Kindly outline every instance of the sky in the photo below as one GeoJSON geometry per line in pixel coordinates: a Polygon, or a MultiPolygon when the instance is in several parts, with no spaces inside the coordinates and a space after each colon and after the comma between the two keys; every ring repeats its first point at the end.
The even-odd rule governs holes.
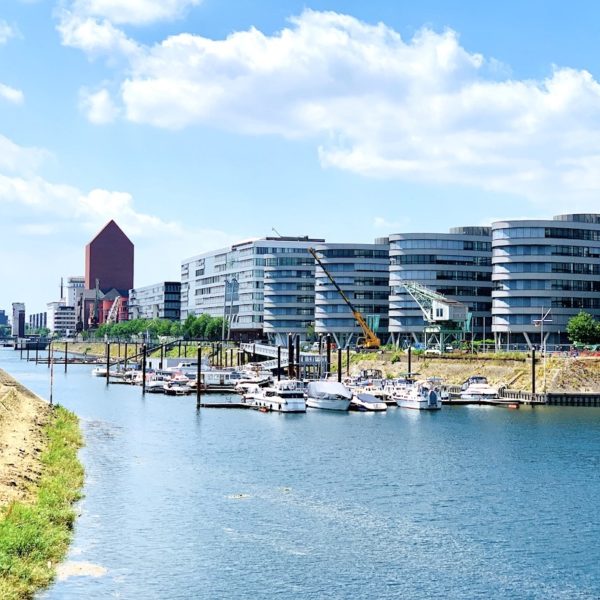
{"type": "Polygon", "coordinates": [[[308,235],[332,242],[368,242],[391,233],[440,231],[463,225],[482,225],[506,218],[548,218],[561,213],[600,212],[600,43],[597,32],[600,4],[584,1],[477,2],[473,0],[365,1],[225,0],[0,0],[0,309],[10,310],[11,302],[24,301],[29,312],[40,312],[59,296],[60,277],[84,274],[84,246],[112,218],[135,243],[135,286],[179,278],[182,259],[247,238],[274,235],[308,235]]]}

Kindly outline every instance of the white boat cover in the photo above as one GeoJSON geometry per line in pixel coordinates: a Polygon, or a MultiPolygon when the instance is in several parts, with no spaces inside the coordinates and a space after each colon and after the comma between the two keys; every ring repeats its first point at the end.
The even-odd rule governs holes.
{"type": "Polygon", "coordinates": [[[320,399],[333,398],[341,397],[350,400],[353,394],[347,387],[342,384],[337,382],[321,381],[309,382],[306,393],[308,397],[320,399]]]}

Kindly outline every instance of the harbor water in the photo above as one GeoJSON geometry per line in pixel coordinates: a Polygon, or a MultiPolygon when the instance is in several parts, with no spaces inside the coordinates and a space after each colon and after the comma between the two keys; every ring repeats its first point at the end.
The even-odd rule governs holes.
{"type": "MultiPolygon", "coordinates": [[[[432,414],[393,408],[382,414],[310,412],[294,415],[230,409],[196,409],[195,397],[142,396],[140,388],[121,385],[106,386],[103,379],[91,377],[89,366],[70,366],[67,375],[57,366],[54,376],[54,399],[79,415],[87,446],[80,451],[87,477],[68,561],[105,568],[94,576],[73,576],[57,581],[39,599],[251,599],[534,598],[600,598],[600,409],[556,407],[509,409],[486,407],[451,407],[432,414]]],[[[0,349],[0,366],[38,394],[49,396],[49,368],[19,360],[18,352],[0,349]]]]}

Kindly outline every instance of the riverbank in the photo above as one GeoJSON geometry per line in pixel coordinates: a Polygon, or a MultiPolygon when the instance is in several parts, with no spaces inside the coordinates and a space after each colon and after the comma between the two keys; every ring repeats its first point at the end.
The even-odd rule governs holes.
{"type": "Polygon", "coordinates": [[[77,458],[77,452],[83,443],[77,416],[61,407],[52,407],[0,369],[0,598],[6,600],[31,598],[36,591],[48,585],[55,576],[55,567],[65,556],[71,537],[75,514],[72,504],[79,499],[83,480],[83,468],[77,458]]]}

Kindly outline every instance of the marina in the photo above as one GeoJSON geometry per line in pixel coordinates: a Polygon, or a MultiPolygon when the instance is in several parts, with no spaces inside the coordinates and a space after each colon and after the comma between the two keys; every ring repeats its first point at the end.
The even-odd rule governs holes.
{"type": "MultiPolygon", "coordinates": [[[[594,598],[600,586],[597,570],[599,517],[588,508],[598,492],[596,453],[600,413],[594,409],[545,406],[506,412],[483,406],[445,407],[439,415],[396,409],[377,414],[314,410],[301,414],[262,414],[253,410],[198,410],[194,396],[172,397],[140,393],[140,388],[110,384],[90,376],[90,366],[80,365],[55,373],[55,400],[79,414],[87,443],[80,454],[86,468],[86,481],[68,564],[85,562],[107,571],[102,577],[74,577],[58,581],[39,597],[43,600],[77,598],[271,597],[324,598],[334,579],[344,590],[338,597],[417,598],[594,598]],[[354,568],[359,558],[372,566],[367,570],[354,568]]],[[[37,393],[48,396],[47,366],[19,360],[18,353],[0,350],[0,366],[37,393]]],[[[205,394],[202,402],[227,402],[229,396],[205,394]]]]}

